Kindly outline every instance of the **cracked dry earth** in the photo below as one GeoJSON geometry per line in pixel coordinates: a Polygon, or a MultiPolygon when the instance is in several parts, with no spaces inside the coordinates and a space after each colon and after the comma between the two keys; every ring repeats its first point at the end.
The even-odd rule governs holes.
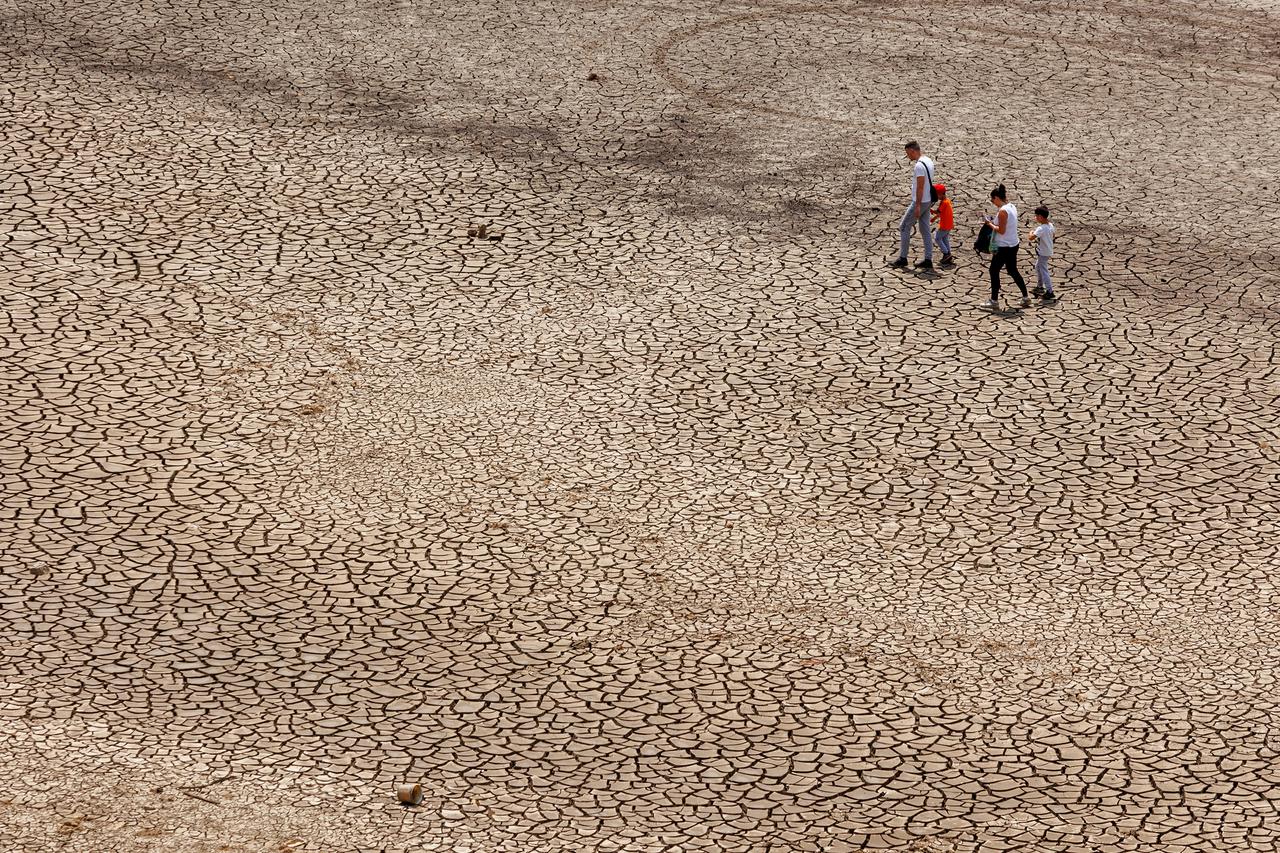
{"type": "Polygon", "coordinates": [[[362,0],[0,0],[0,339],[3,343],[0,849],[31,851],[1035,851],[1275,851],[1279,845],[1280,370],[1277,366],[1280,5],[1139,0],[941,4],[362,0]],[[1001,180],[1025,212],[1042,200],[1058,215],[1060,304],[986,314],[984,268],[968,248],[986,189],[1001,180]],[[908,176],[901,140],[920,137],[957,202],[959,268],[929,277],[887,271],[908,176]],[[424,782],[424,803],[402,810],[391,791],[400,780],[424,782]]]}

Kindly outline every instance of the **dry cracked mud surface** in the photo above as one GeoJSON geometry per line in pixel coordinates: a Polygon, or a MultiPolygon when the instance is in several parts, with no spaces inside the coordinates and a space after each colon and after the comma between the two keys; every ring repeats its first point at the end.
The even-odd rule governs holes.
{"type": "Polygon", "coordinates": [[[1275,851],[1280,843],[1280,579],[1279,135],[1280,4],[1134,0],[866,3],[348,0],[0,0],[0,578],[0,849],[32,851],[850,851],[1275,851]],[[1025,212],[1043,200],[1059,220],[1058,304],[984,313],[985,269],[968,247],[986,190],[999,180],[1025,212]],[[956,199],[959,267],[937,276],[888,271],[908,177],[900,142],[919,137],[956,199]],[[422,781],[427,799],[405,810],[390,795],[400,780],[422,781]]]}

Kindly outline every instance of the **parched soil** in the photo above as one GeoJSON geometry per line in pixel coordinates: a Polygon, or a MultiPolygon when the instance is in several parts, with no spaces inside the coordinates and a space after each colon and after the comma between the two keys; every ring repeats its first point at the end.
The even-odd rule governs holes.
{"type": "Polygon", "coordinates": [[[725,852],[1162,853],[1274,851],[1280,843],[1280,307],[1280,7],[1275,0],[870,3],[343,0],[0,0],[0,851],[725,852]],[[1045,202],[1058,224],[1057,303],[986,310],[986,264],[971,245],[992,184],[1005,183],[1024,218],[1045,202]],[[920,139],[955,203],[957,267],[932,274],[888,269],[907,200],[906,138],[920,139]],[[420,806],[396,805],[395,784],[422,782],[420,806]]]}

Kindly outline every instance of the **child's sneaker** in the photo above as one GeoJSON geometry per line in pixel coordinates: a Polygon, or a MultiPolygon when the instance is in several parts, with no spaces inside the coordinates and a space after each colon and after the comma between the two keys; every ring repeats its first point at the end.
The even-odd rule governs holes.
{"type": "Polygon", "coordinates": [[[1042,296],[1046,293],[1042,286],[1036,285],[1031,291],[1032,296],[1042,296]]]}
{"type": "Polygon", "coordinates": [[[954,261],[953,256],[949,253],[943,255],[941,259],[941,265],[946,266],[954,266],[954,261]]]}
{"type": "Polygon", "coordinates": [[[1043,302],[1055,302],[1058,298],[1056,292],[1050,291],[1043,293],[1042,298],[1043,302]]]}
{"type": "Polygon", "coordinates": [[[998,310],[1000,306],[999,302],[993,299],[987,301],[983,303],[978,307],[991,310],[998,310]]]}
{"type": "Polygon", "coordinates": [[[1032,307],[1033,303],[1032,299],[1028,296],[1024,296],[1022,299],[1021,305],[1023,308],[1027,308],[1032,307]]]}

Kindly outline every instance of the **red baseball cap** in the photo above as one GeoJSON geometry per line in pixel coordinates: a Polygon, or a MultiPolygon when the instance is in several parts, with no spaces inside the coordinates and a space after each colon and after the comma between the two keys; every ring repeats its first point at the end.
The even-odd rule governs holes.
{"type": "Polygon", "coordinates": [[[946,189],[945,185],[938,183],[933,184],[933,188],[936,192],[941,193],[945,193],[946,189]]]}

